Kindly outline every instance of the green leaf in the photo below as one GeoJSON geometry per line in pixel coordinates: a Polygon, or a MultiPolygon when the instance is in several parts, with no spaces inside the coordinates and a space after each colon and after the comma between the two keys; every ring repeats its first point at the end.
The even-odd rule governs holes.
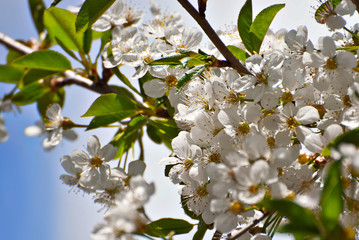
{"type": "Polygon", "coordinates": [[[90,124],[87,130],[99,127],[108,125],[108,124],[120,121],[123,119],[136,115],[138,110],[137,106],[135,102],[129,98],[125,96],[112,93],[108,94],[105,94],[96,99],[85,114],[81,117],[88,117],[93,116],[95,117],[90,124]]]}
{"type": "Polygon", "coordinates": [[[76,23],[75,24],[77,33],[78,32],[82,32],[93,25],[100,16],[116,1],[114,0],[86,0],[83,4],[80,10],[76,19],[76,23]]]}
{"type": "Polygon", "coordinates": [[[250,27],[250,36],[251,42],[252,52],[257,52],[258,54],[263,40],[274,18],[279,11],[283,8],[284,8],[285,4],[275,4],[263,10],[258,14],[253,22],[250,27]]]}
{"type": "Polygon", "coordinates": [[[204,237],[206,232],[208,229],[208,225],[206,224],[202,221],[200,221],[197,227],[198,227],[198,229],[194,236],[192,240],[203,240],[204,237]]]}
{"type": "Polygon", "coordinates": [[[164,237],[171,233],[172,232],[174,232],[174,235],[182,234],[187,233],[191,231],[193,227],[193,225],[186,221],[181,219],[163,218],[158,220],[157,220],[150,223],[146,225],[146,231],[145,233],[151,236],[158,237],[164,237]]]}
{"type": "Polygon", "coordinates": [[[60,71],[54,71],[38,69],[31,69],[27,70],[22,79],[21,83],[21,87],[32,83],[40,79],[51,76],[59,72],[60,71]]]}
{"type": "Polygon", "coordinates": [[[182,78],[178,80],[177,87],[177,92],[181,90],[190,80],[198,76],[202,73],[203,73],[206,68],[206,65],[199,65],[187,71],[182,78]]]}
{"type": "Polygon", "coordinates": [[[0,65],[0,82],[9,83],[18,83],[21,79],[25,71],[21,68],[14,67],[9,65],[0,65]]]}
{"type": "Polygon", "coordinates": [[[238,31],[243,43],[248,51],[252,53],[251,39],[250,32],[250,28],[252,24],[252,18],[253,20],[252,13],[252,2],[251,0],[247,0],[241,9],[237,21],[238,31]]]}
{"type": "Polygon", "coordinates": [[[265,207],[266,209],[276,211],[280,214],[286,217],[290,222],[284,229],[285,231],[289,232],[293,232],[292,226],[295,226],[296,231],[301,232],[305,232],[305,234],[315,235],[319,235],[319,230],[317,226],[317,222],[315,217],[313,213],[307,209],[304,208],[290,201],[286,200],[267,200],[260,203],[260,205],[265,207]]]}
{"type": "Polygon", "coordinates": [[[44,2],[41,0],[30,0],[28,1],[32,17],[34,24],[39,34],[43,32],[45,28],[44,26],[43,15],[46,8],[44,2]]]}
{"type": "Polygon", "coordinates": [[[53,0],[50,6],[51,7],[55,7],[56,5],[62,1],[63,0],[53,0]]]}
{"type": "Polygon", "coordinates": [[[149,65],[160,65],[177,66],[177,65],[181,66],[183,65],[181,61],[184,58],[188,57],[187,55],[183,54],[179,55],[177,55],[161,58],[153,61],[148,64],[149,65]]]}
{"type": "Polygon", "coordinates": [[[72,50],[78,51],[82,51],[83,47],[83,34],[76,34],[75,25],[76,15],[67,10],[62,9],[53,7],[44,11],[44,23],[52,41],[57,43],[56,39],[59,39],[66,48],[72,50]]]}
{"type": "Polygon", "coordinates": [[[145,125],[147,121],[147,117],[140,115],[133,118],[128,125],[125,131],[119,132],[121,133],[116,134],[111,143],[115,146],[118,147],[118,151],[115,158],[119,158],[132,147],[138,138],[139,136],[139,130],[145,125]]]}
{"type": "Polygon", "coordinates": [[[30,104],[36,101],[42,97],[45,94],[51,90],[48,88],[46,88],[41,84],[37,82],[33,82],[35,83],[30,84],[25,87],[20,91],[13,96],[12,101],[14,103],[18,105],[25,105],[30,104]]]}
{"type": "Polygon", "coordinates": [[[62,89],[59,89],[55,92],[50,91],[50,92],[45,93],[37,102],[37,108],[39,113],[44,120],[46,115],[46,111],[50,105],[54,103],[57,103],[62,107],[64,103],[65,96],[65,92],[64,88],[60,88],[62,89]]]}
{"type": "Polygon", "coordinates": [[[150,124],[147,124],[146,129],[147,134],[152,141],[158,144],[161,144],[162,142],[161,134],[157,128],[150,124]]]}
{"type": "Polygon", "coordinates": [[[83,41],[83,52],[86,54],[88,54],[90,51],[92,43],[92,38],[93,36],[92,31],[90,28],[88,29],[84,32],[83,38],[84,36],[83,41]]]}
{"type": "Polygon", "coordinates": [[[18,58],[23,56],[22,54],[14,50],[10,49],[9,48],[9,52],[8,52],[6,60],[7,64],[12,64],[12,62],[16,60],[18,58]]]}
{"type": "Polygon", "coordinates": [[[80,62],[81,62],[74,52],[67,48],[67,47],[61,40],[56,37],[55,38],[55,39],[58,45],[70,56],[76,60],[80,62]]]}
{"type": "Polygon", "coordinates": [[[174,120],[170,120],[170,119],[155,117],[153,116],[149,118],[148,126],[152,126],[157,130],[150,133],[156,134],[157,137],[160,137],[161,140],[162,141],[158,143],[164,142],[169,149],[173,149],[171,147],[171,143],[174,137],[175,138],[178,134],[179,130],[174,120]]]}
{"type": "Polygon", "coordinates": [[[359,128],[357,128],[355,129],[344,133],[336,138],[331,142],[323,149],[322,154],[324,156],[330,156],[330,149],[333,148],[338,148],[341,143],[348,143],[353,144],[358,147],[359,145],[359,128]]]}
{"type": "Polygon", "coordinates": [[[325,181],[320,202],[320,205],[322,209],[321,214],[321,218],[325,227],[329,232],[334,230],[339,221],[339,217],[343,210],[344,205],[342,196],[343,192],[341,180],[341,161],[336,161],[331,165],[327,175],[325,181]]]}
{"type": "Polygon", "coordinates": [[[113,73],[117,76],[120,81],[121,81],[133,91],[138,94],[140,95],[140,94],[137,89],[133,86],[126,76],[120,71],[118,67],[114,67],[116,68],[112,68],[113,73]]]}
{"type": "Polygon", "coordinates": [[[30,68],[37,69],[53,71],[64,71],[72,68],[70,62],[66,57],[59,53],[51,50],[41,50],[23,56],[17,59],[13,62],[13,65],[26,68],[30,68]]]}
{"type": "Polygon", "coordinates": [[[245,62],[245,61],[249,56],[249,54],[245,51],[244,50],[239,48],[235,46],[230,45],[228,46],[227,47],[234,56],[243,62],[245,62]]]}

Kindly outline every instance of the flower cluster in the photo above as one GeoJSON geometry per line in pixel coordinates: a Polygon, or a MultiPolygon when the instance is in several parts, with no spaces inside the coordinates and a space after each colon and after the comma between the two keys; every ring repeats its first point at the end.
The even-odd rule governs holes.
{"type": "MultiPolygon", "coordinates": [[[[187,69],[158,67],[146,64],[157,58],[175,55],[184,50],[198,51],[202,36],[197,30],[183,27],[175,14],[162,15],[156,4],[152,4],[151,9],[155,21],[138,29],[124,24],[113,32],[112,49],[112,56],[107,56],[108,50],[104,54],[104,66],[110,68],[122,64],[137,67],[136,77],[142,77],[147,71],[155,78],[143,85],[145,93],[149,96],[156,98],[167,95],[176,112],[174,118],[182,132],[172,141],[173,155],[160,161],[164,165],[173,165],[169,173],[170,179],[176,184],[180,183],[178,189],[188,208],[196,214],[201,216],[207,224],[214,223],[217,230],[221,232],[228,232],[234,229],[240,224],[253,220],[253,216],[260,214],[251,207],[264,199],[290,199],[306,207],[317,208],[320,196],[325,166],[332,159],[320,155],[324,147],[339,135],[358,126],[359,101],[358,97],[359,77],[357,71],[358,53],[342,48],[353,45],[352,39],[340,33],[320,38],[316,48],[308,38],[307,27],[299,26],[297,30],[268,35],[262,46],[269,46],[259,54],[254,54],[246,59],[244,65],[252,74],[242,76],[236,71],[230,68],[209,68],[199,76],[191,80],[179,93],[175,92],[177,81],[187,69]]],[[[350,1],[342,1],[334,10],[331,15],[321,17],[330,29],[338,29],[341,21],[339,15],[352,14],[355,10],[350,1]]],[[[231,45],[242,46],[240,38],[231,38],[231,45]]],[[[346,211],[352,218],[357,218],[357,211],[346,211]]],[[[200,47],[203,52],[213,52],[212,48],[200,47]]]]}
{"type": "MultiPolygon", "coordinates": [[[[178,191],[189,210],[201,217],[206,224],[214,224],[218,231],[224,233],[232,231],[242,224],[248,223],[265,213],[256,205],[266,199],[289,199],[307,208],[317,209],[321,194],[327,166],[337,158],[343,159],[343,178],[348,180],[346,208],[341,223],[346,228],[357,230],[359,226],[357,221],[350,221],[358,218],[359,203],[357,183],[358,171],[357,150],[351,146],[342,146],[342,151],[331,157],[322,155],[323,149],[338,136],[359,126],[359,74],[358,64],[359,54],[356,49],[347,47],[354,46],[352,37],[337,31],[331,36],[321,37],[315,46],[308,38],[307,27],[299,26],[297,30],[283,31],[276,33],[268,32],[259,54],[252,54],[243,63],[250,73],[242,75],[232,68],[211,66],[189,81],[180,91],[176,91],[178,81],[188,72],[186,58],[181,59],[177,67],[156,66],[150,63],[157,59],[192,51],[210,53],[221,59],[220,53],[211,46],[207,48],[199,45],[202,40],[202,34],[194,28],[185,28],[177,13],[163,13],[157,4],[152,1],[150,9],[154,20],[141,25],[142,12],[126,6],[118,0],[93,26],[93,30],[102,31],[112,29],[112,41],[106,45],[102,55],[104,67],[109,68],[125,65],[137,68],[133,78],[140,78],[148,73],[153,77],[142,85],[146,95],[153,98],[167,97],[175,111],[174,118],[181,132],[172,141],[173,154],[161,160],[161,164],[170,167],[169,176],[173,183],[178,185],[178,191]]],[[[96,200],[110,207],[105,216],[106,224],[97,225],[92,235],[94,239],[133,239],[132,233],[142,233],[148,220],[140,211],[153,193],[153,186],[145,182],[141,176],[145,167],[142,161],[133,161],[127,174],[122,168],[111,168],[108,162],[115,157],[116,150],[111,144],[101,148],[98,138],[92,135],[88,142],[88,153],[82,150],[75,150],[72,155],[62,157],[61,163],[68,174],[60,176],[64,183],[78,187],[87,192],[96,194],[96,200]]],[[[331,1],[323,5],[316,20],[326,24],[330,30],[340,29],[346,24],[341,15],[352,15],[356,8],[350,0],[344,0],[334,7],[331,1]]],[[[219,34],[226,43],[243,48],[239,33],[219,34]]],[[[263,234],[252,236],[248,232],[245,239],[267,239],[263,234]]],[[[351,32],[357,32],[358,26],[354,26],[351,32]]],[[[54,129],[60,129],[56,126],[50,125],[54,129]]]]}

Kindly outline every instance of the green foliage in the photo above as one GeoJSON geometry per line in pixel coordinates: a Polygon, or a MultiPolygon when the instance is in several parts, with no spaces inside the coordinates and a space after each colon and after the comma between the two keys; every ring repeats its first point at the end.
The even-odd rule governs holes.
{"type": "Polygon", "coordinates": [[[252,24],[252,18],[253,20],[252,11],[252,0],[247,0],[241,9],[237,21],[238,31],[243,43],[247,49],[248,51],[252,52],[251,49],[252,49],[251,44],[250,28],[252,24]]]}
{"type": "Polygon", "coordinates": [[[45,87],[44,85],[38,82],[34,82],[26,86],[13,96],[12,101],[14,103],[18,105],[25,105],[33,103],[39,99],[45,94],[50,91],[50,89],[45,87]]]}
{"type": "Polygon", "coordinates": [[[200,221],[197,227],[197,231],[194,235],[193,239],[191,240],[201,240],[203,239],[205,234],[208,229],[208,225],[206,224],[202,221],[200,221]]]}
{"type": "Polygon", "coordinates": [[[348,143],[353,144],[358,147],[359,145],[359,128],[356,128],[356,129],[349,131],[343,134],[342,134],[329,143],[323,150],[322,153],[323,156],[330,156],[330,149],[333,148],[338,148],[341,143],[348,143]]]}
{"type": "Polygon", "coordinates": [[[20,89],[21,88],[26,85],[30,84],[40,79],[41,79],[52,76],[53,75],[57,73],[59,73],[59,71],[55,71],[38,69],[28,69],[23,76],[23,77],[19,85],[20,89]]]}
{"type": "Polygon", "coordinates": [[[119,80],[123,82],[126,86],[130,88],[131,90],[140,95],[140,94],[137,89],[133,86],[126,76],[120,71],[118,67],[114,67],[116,68],[112,68],[112,72],[117,76],[119,80]]]}
{"type": "Polygon", "coordinates": [[[28,0],[29,5],[33,21],[34,24],[38,32],[38,33],[42,33],[45,29],[43,21],[43,15],[46,8],[44,2],[41,0],[28,0]]]}
{"type": "Polygon", "coordinates": [[[235,46],[230,45],[226,47],[231,51],[231,52],[234,56],[243,62],[245,62],[245,61],[249,56],[249,54],[242,49],[239,48],[235,46]]]}
{"type": "Polygon", "coordinates": [[[269,210],[275,211],[282,215],[286,217],[290,222],[282,227],[280,231],[283,232],[287,232],[302,236],[316,236],[320,234],[317,221],[314,214],[310,211],[290,201],[286,200],[267,200],[259,204],[269,210]]]}
{"type": "Polygon", "coordinates": [[[61,41],[61,46],[65,46],[67,50],[68,49],[76,51],[83,51],[83,34],[77,34],[75,28],[76,15],[67,10],[62,9],[53,7],[44,11],[44,23],[52,41],[53,42],[58,43],[58,40],[61,41]]]}
{"type": "Polygon", "coordinates": [[[37,108],[39,113],[43,120],[44,118],[45,120],[46,111],[51,104],[56,103],[57,103],[62,107],[64,103],[65,95],[65,90],[62,88],[54,92],[52,91],[45,93],[41,98],[37,100],[37,108]]]}
{"type": "Polygon", "coordinates": [[[93,129],[99,127],[106,126],[109,124],[120,121],[123,119],[134,116],[137,114],[138,109],[136,103],[131,99],[126,96],[112,93],[109,94],[105,94],[96,99],[85,114],[81,117],[87,117],[94,116],[87,130],[93,129]]]}
{"type": "Polygon", "coordinates": [[[75,24],[77,33],[78,32],[82,32],[91,27],[96,21],[115,1],[116,0],[86,0],[83,4],[80,10],[76,19],[76,23],[75,24]]]}
{"type": "Polygon", "coordinates": [[[193,225],[184,220],[180,219],[164,218],[157,220],[150,223],[146,226],[146,231],[145,233],[151,236],[158,237],[164,237],[172,233],[175,235],[187,233],[191,231],[193,227],[193,225]]]}
{"type": "Polygon", "coordinates": [[[150,134],[155,134],[155,137],[152,135],[156,140],[161,140],[155,143],[165,143],[165,145],[171,149],[171,145],[172,139],[176,137],[178,134],[179,130],[174,120],[152,116],[153,117],[150,117],[148,121],[148,126],[153,130],[149,130],[146,132],[150,131],[150,134]]]}
{"type": "Polygon", "coordinates": [[[15,60],[13,63],[14,66],[33,69],[37,69],[53,71],[64,71],[72,68],[71,63],[66,57],[59,53],[55,51],[49,50],[40,50],[23,56],[15,60]]]}
{"type": "Polygon", "coordinates": [[[21,79],[24,73],[24,70],[21,68],[8,65],[0,65],[0,82],[9,83],[18,83],[21,79]]]}
{"type": "Polygon", "coordinates": [[[341,180],[341,161],[337,161],[332,163],[329,170],[327,175],[325,181],[320,202],[321,210],[321,218],[324,226],[329,232],[333,231],[338,224],[339,217],[343,210],[344,206],[342,197],[343,193],[342,185],[341,180]]]}
{"type": "Polygon", "coordinates": [[[190,80],[198,76],[203,73],[206,68],[206,65],[201,65],[194,67],[187,71],[184,75],[184,76],[179,79],[177,85],[177,92],[181,90],[190,80]]]}
{"type": "Polygon", "coordinates": [[[255,18],[252,23],[252,0],[247,0],[241,10],[239,14],[237,24],[238,22],[238,30],[243,43],[248,51],[252,53],[259,53],[261,45],[271,23],[276,15],[286,4],[279,4],[273,5],[261,11],[255,18]]]}
{"type": "Polygon", "coordinates": [[[147,117],[142,115],[139,115],[133,118],[132,118],[130,122],[129,122],[125,131],[120,131],[116,134],[111,143],[115,146],[118,147],[118,152],[117,150],[116,158],[120,158],[122,157],[124,153],[128,152],[131,147],[133,147],[134,144],[141,135],[140,132],[147,121],[147,117]]]}

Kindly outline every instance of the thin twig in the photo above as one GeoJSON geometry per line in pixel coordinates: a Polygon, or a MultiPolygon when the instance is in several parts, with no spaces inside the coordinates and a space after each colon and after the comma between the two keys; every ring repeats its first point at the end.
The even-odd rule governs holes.
{"type": "MultiPolygon", "coordinates": [[[[71,70],[64,71],[64,78],[57,78],[54,87],[62,87],[68,85],[74,84],[85,88],[91,90],[100,94],[111,93],[119,93],[114,90],[106,84],[97,84],[87,78],[82,76],[71,70]]],[[[0,43],[11,49],[12,49],[24,55],[29,54],[35,51],[29,47],[17,41],[4,33],[0,32],[0,43]]]]}
{"type": "Polygon", "coordinates": [[[229,240],[233,240],[238,238],[254,227],[260,222],[266,218],[270,213],[271,215],[271,212],[266,212],[268,213],[263,214],[260,218],[256,219],[251,223],[246,226],[247,227],[242,228],[239,232],[232,236],[230,236],[226,239],[229,240]]]}
{"type": "Polygon", "coordinates": [[[244,75],[252,75],[250,71],[243,66],[240,62],[229,50],[222,41],[208,22],[205,17],[198,12],[188,1],[189,0],[178,0],[178,1],[194,19],[200,26],[212,42],[220,52],[223,56],[229,63],[230,67],[234,68],[239,74],[244,75]]]}
{"type": "Polygon", "coordinates": [[[224,233],[222,233],[217,230],[216,232],[215,230],[214,236],[213,234],[212,240],[220,240],[223,234],[224,233]]]}

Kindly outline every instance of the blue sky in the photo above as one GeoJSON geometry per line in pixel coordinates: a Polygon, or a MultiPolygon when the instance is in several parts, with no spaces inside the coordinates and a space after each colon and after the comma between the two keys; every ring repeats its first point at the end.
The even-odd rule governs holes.
{"type": "MultiPolygon", "coordinates": [[[[101,207],[93,204],[90,197],[70,192],[68,187],[60,183],[59,176],[64,172],[61,168],[59,160],[62,155],[69,154],[76,148],[83,148],[87,141],[88,136],[96,133],[100,136],[101,142],[105,145],[110,139],[113,133],[110,129],[82,134],[78,141],[73,143],[65,142],[51,152],[43,152],[41,145],[42,138],[26,138],[23,132],[26,127],[35,123],[38,119],[35,105],[31,105],[22,108],[22,114],[4,114],[6,125],[10,135],[9,141],[0,145],[1,172],[0,177],[0,225],[1,239],[22,240],[87,240],[93,225],[102,219],[102,213],[97,213],[101,207]]],[[[176,187],[167,179],[163,177],[163,168],[158,165],[158,161],[170,153],[165,147],[145,141],[149,172],[147,179],[156,183],[156,194],[149,204],[148,208],[153,219],[167,216],[172,217],[182,217],[182,210],[178,207],[179,199],[176,193],[176,187]]],[[[255,13],[271,4],[287,2],[287,6],[274,22],[273,27],[277,30],[283,27],[290,29],[300,24],[305,24],[309,26],[309,32],[311,36],[318,37],[320,33],[325,34],[326,30],[321,32],[313,29],[325,29],[316,23],[312,17],[314,11],[309,6],[316,4],[316,1],[295,1],[291,0],[281,1],[274,0],[262,1],[254,1],[255,13]]],[[[28,39],[36,36],[36,31],[32,24],[26,0],[0,0],[0,31],[18,39],[28,39]]],[[[76,123],[88,123],[90,119],[81,119],[80,117],[98,95],[89,92],[78,87],[69,87],[67,91],[67,97],[63,111],[65,116],[71,116],[76,123]]],[[[215,28],[222,27],[226,24],[233,24],[243,1],[233,0],[220,1],[216,0],[209,0],[207,16],[215,28]]],[[[196,26],[175,0],[158,0],[169,10],[179,10],[190,25],[196,26]]],[[[0,45],[0,64],[5,64],[6,54],[6,49],[0,45]]],[[[0,97],[10,89],[10,85],[0,84],[0,97]]],[[[143,9],[147,8],[146,0],[135,0],[134,2],[143,9]]],[[[60,7],[81,2],[72,0],[63,0],[60,7]]],[[[46,0],[47,6],[52,1],[46,0]]],[[[192,4],[197,1],[191,0],[192,4]]]]}

